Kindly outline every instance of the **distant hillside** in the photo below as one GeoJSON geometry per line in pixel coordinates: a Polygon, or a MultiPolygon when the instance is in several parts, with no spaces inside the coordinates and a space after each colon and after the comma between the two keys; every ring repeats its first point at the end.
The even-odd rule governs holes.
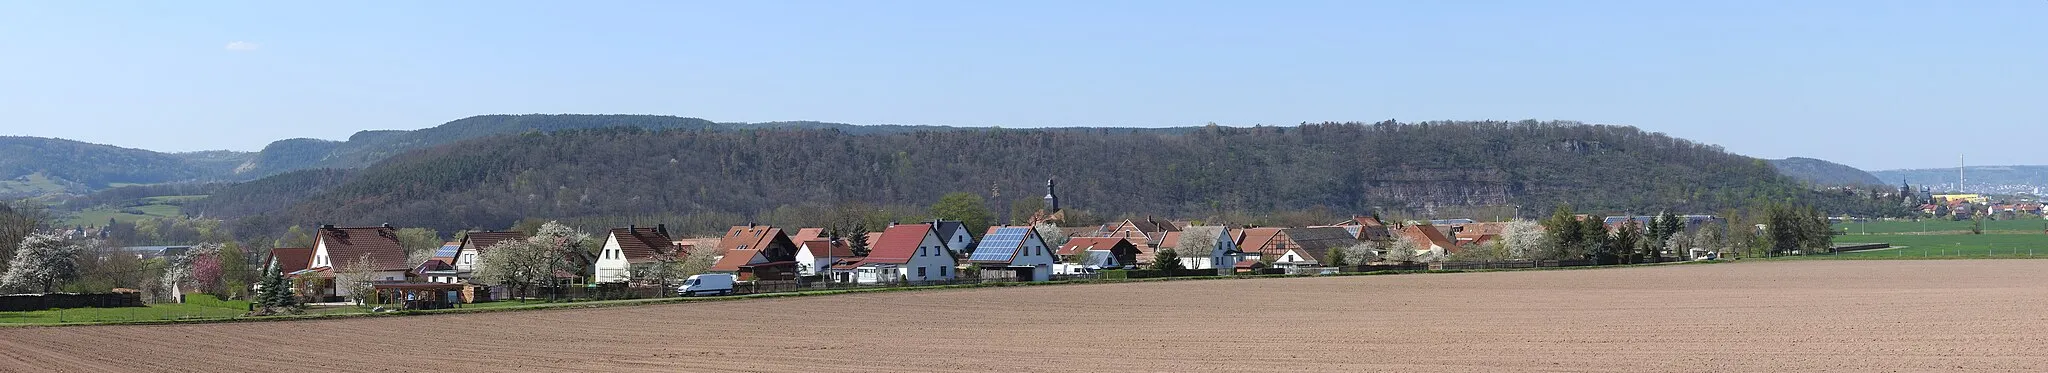
{"type": "Polygon", "coordinates": [[[213,197],[187,206],[188,211],[243,219],[247,229],[279,229],[290,224],[336,223],[359,224],[388,223],[446,229],[506,227],[520,218],[569,218],[599,216],[670,216],[712,213],[742,216],[851,201],[873,204],[928,204],[945,192],[1002,190],[1003,196],[988,203],[999,216],[1016,199],[1037,200],[1047,178],[1059,178],[1064,205],[1101,214],[1144,213],[1191,217],[1233,211],[1265,212],[1321,206],[1337,211],[1360,212],[1376,209],[1420,211],[1449,206],[1518,204],[1541,210],[1565,202],[1586,210],[1639,211],[1712,211],[1749,202],[1797,198],[1812,193],[1759,160],[1723,152],[1714,147],[1625,127],[1532,122],[1344,123],[1309,124],[1298,127],[1196,128],[1173,132],[1104,130],[965,130],[857,135],[835,130],[772,129],[747,131],[607,129],[497,136],[426,149],[390,159],[352,175],[290,174],[291,180],[261,180],[273,197],[237,202],[221,196],[254,194],[221,190],[213,197]],[[300,199],[286,194],[321,189],[300,199]]]}
{"type": "Polygon", "coordinates": [[[213,152],[169,154],[61,139],[0,136],[0,198],[15,198],[67,194],[82,194],[123,184],[141,184],[212,179],[240,163],[249,153],[213,152]]]}
{"type": "Polygon", "coordinates": [[[1817,185],[1883,185],[1882,181],[1868,172],[1852,167],[1818,159],[1793,157],[1791,158],[1769,160],[1769,163],[1781,173],[1792,178],[1817,185]]]}
{"type": "MultiPolygon", "coordinates": [[[[1987,193],[2004,193],[2031,192],[2037,187],[2048,191],[2048,166],[2024,165],[2020,166],[1970,166],[1965,170],[1970,192],[1987,193]]],[[[1942,191],[1954,191],[1958,172],[1955,168],[1889,170],[1872,172],[1875,176],[1894,184],[1903,180],[1914,185],[1927,185],[1942,191]]]]}

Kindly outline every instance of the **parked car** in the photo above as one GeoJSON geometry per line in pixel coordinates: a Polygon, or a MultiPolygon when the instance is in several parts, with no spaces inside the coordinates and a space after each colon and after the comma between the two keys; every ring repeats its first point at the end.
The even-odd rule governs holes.
{"type": "Polygon", "coordinates": [[[734,292],[735,276],[728,274],[701,274],[690,276],[678,290],[679,294],[685,296],[712,295],[730,295],[734,292]]]}

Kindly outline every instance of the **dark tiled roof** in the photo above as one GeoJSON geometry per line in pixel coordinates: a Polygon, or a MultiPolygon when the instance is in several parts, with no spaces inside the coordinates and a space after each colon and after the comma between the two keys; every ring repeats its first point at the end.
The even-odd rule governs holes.
{"type": "Polygon", "coordinates": [[[279,273],[290,273],[300,270],[307,269],[310,265],[314,250],[313,248],[274,248],[269,252],[270,259],[265,261],[263,265],[270,265],[273,261],[277,264],[279,273]]]}
{"type": "Polygon", "coordinates": [[[528,237],[524,232],[482,231],[474,231],[465,233],[461,246],[468,249],[481,251],[481,250],[495,245],[502,241],[515,240],[522,240],[528,237]]]}
{"type": "Polygon", "coordinates": [[[936,220],[934,226],[934,232],[940,237],[942,241],[947,239],[957,231],[962,232],[967,231],[963,222],[957,221],[936,220]]]}
{"type": "Polygon", "coordinates": [[[367,256],[377,267],[372,269],[383,271],[411,270],[414,263],[409,263],[406,251],[397,239],[394,228],[386,227],[324,227],[318,230],[318,241],[325,244],[329,260],[334,266],[345,270],[360,258],[367,256]]]}
{"type": "Polygon", "coordinates": [[[813,239],[803,243],[802,248],[812,254],[816,258],[839,257],[849,257],[853,256],[850,246],[843,241],[836,242],[826,239],[813,239]]]}
{"type": "Polygon", "coordinates": [[[657,250],[669,250],[674,243],[672,239],[659,229],[652,227],[634,227],[632,228],[617,228],[611,229],[609,234],[617,241],[625,258],[629,261],[653,259],[658,254],[657,250]]]}
{"type": "Polygon", "coordinates": [[[932,234],[932,226],[928,224],[901,224],[887,228],[877,242],[870,242],[870,252],[866,260],[867,263],[874,263],[895,264],[908,263],[911,258],[917,255],[924,238],[932,234]]]}

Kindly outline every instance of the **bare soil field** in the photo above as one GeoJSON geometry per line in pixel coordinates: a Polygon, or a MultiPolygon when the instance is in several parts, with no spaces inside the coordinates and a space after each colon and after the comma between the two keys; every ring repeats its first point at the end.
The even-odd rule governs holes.
{"type": "Polygon", "coordinates": [[[1555,271],[1133,283],[904,292],[589,309],[282,322],[140,326],[0,328],[0,371],[557,371],[1037,371],[1041,372],[1364,371],[1421,372],[1513,371],[1684,372],[1805,372],[2048,371],[2048,260],[1961,260],[1953,261],[1794,261],[1555,271]]]}

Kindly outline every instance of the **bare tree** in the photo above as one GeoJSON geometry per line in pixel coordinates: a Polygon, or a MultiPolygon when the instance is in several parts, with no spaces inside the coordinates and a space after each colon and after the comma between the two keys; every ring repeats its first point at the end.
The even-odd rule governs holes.
{"type": "Polygon", "coordinates": [[[375,276],[381,266],[367,252],[345,263],[335,274],[336,285],[349,291],[347,298],[359,305],[367,305],[373,298],[375,276]]]}

